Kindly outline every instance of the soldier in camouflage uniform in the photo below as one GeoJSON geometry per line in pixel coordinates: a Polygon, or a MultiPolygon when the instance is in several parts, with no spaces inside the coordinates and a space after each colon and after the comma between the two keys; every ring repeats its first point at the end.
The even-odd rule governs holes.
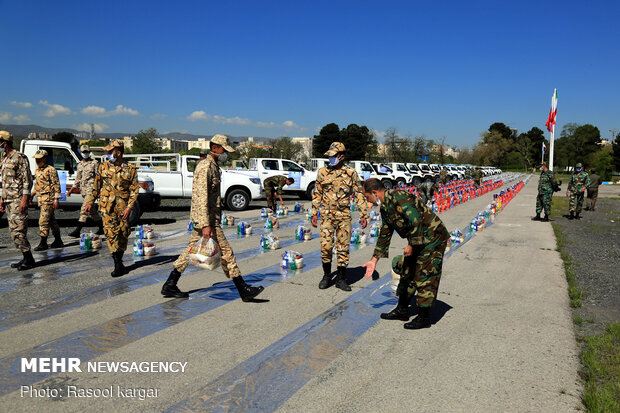
{"type": "Polygon", "coordinates": [[[439,181],[444,185],[446,184],[448,180],[447,177],[447,169],[444,165],[441,170],[439,176],[439,181]]]}
{"type": "Polygon", "coordinates": [[[161,292],[165,297],[184,298],[190,297],[188,293],[180,291],[176,284],[189,263],[190,248],[202,238],[206,240],[213,238],[220,248],[221,260],[221,265],[227,277],[232,279],[244,303],[250,301],[264,290],[263,286],[253,287],[247,285],[241,275],[232,249],[227,241],[221,226],[221,197],[220,193],[221,173],[218,163],[224,163],[227,158],[227,153],[234,152],[227,137],[217,134],[210,141],[210,154],[205,160],[198,163],[194,172],[190,219],[195,225],[186,248],[173,265],[173,269],[163,286],[161,292]]]}
{"type": "Polygon", "coordinates": [[[33,249],[36,251],[43,251],[48,249],[47,239],[51,228],[55,239],[50,248],[60,248],[64,246],[60,234],[60,229],[55,218],[55,211],[59,206],[59,200],[61,197],[61,190],[57,172],[55,168],[47,163],[48,152],[44,150],[37,150],[34,156],[37,167],[35,174],[35,184],[32,196],[37,196],[38,204],[40,211],[39,225],[41,241],[39,245],[33,249]]]}
{"type": "Polygon", "coordinates": [[[542,162],[541,167],[541,174],[539,179],[538,190],[536,201],[536,215],[532,220],[540,220],[548,223],[552,204],[552,198],[554,190],[557,186],[554,173],[548,169],[545,162],[542,162]],[[541,219],[540,215],[544,209],[545,216],[541,219]]]}
{"type": "Polygon", "coordinates": [[[586,210],[590,210],[595,211],[595,207],[598,195],[598,190],[599,186],[602,182],[601,178],[596,172],[596,168],[591,168],[591,172],[589,176],[590,180],[590,184],[588,187],[587,193],[586,210]]]}
{"type": "Polygon", "coordinates": [[[12,263],[11,267],[22,271],[33,268],[35,264],[27,237],[28,219],[28,207],[33,181],[28,158],[13,148],[13,137],[8,131],[0,131],[0,149],[4,154],[1,165],[2,193],[0,200],[0,211],[6,211],[11,236],[16,247],[23,255],[23,259],[16,263],[12,263]]]}
{"type": "Polygon", "coordinates": [[[472,178],[472,173],[470,165],[465,168],[464,179],[467,180],[471,180],[472,178]]]}
{"type": "Polygon", "coordinates": [[[367,206],[361,193],[360,180],[354,168],[344,165],[345,155],[345,145],[340,142],[333,142],[326,154],[330,159],[330,166],[321,168],[318,172],[312,199],[311,224],[317,228],[319,207],[321,210],[321,251],[324,275],[319,284],[320,290],[329,287],[331,280],[331,266],[334,242],[334,235],[336,239],[337,265],[336,287],[344,291],[352,291],[346,280],[346,271],[349,261],[349,253],[351,234],[351,221],[350,200],[353,195],[359,207],[362,229],[367,226],[367,206]]]}
{"type": "Polygon", "coordinates": [[[104,148],[108,153],[107,160],[99,165],[92,190],[84,201],[87,205],[84,210],[85,215],[90,215],[95,200],[99,199],[99,211],[102,215],[104,231],[110,251],[114,261],[114,269],[111,274],[112,277],[119,277],[126,273],[122,258],[127,247],[128,239],[130,233],[129,218],[132,209],[138,197],[139,187],[136,167],[123,160],[124,147],[123,140],[114,140],[104,148]]]}
{"type": "Polygon", "coordinates": [[[282,197],[282,189],[284,185],[291,185],[295,182],[293,178],[288,178],[282,175],[275,175],[264,180],[263,184],[266,196],[267,202],[267,206],[274,211],[276,210],[276,193],[280,200],[281,205],[284,206],[284,203],[282,197]]]}
{"type": "Polygon", "coordinates": [[[482,182],[483,175],[482,171],[480,167],[476,167],[472,174],[472,179],[473,179],[476,186],[479,187],[481,186],[482,182]]]}
{"type": "Polygon", "coordinates": [[[433,202],[433,197],[434,193],[438,188],[438,183],[430,181],[425,181],[417,187],[418,193],[424,205],[427,205],[428,201],[433,202]]]}
{"type": "Polygon", "coordinates": [[[576,168],[569,181],[566,195],[569,197],[569,219],[580,219],[580,214],[581,213],[585,190],[591,185],[590,179],[586,171],[582,171],[582,163],[577,163],[576,168]]]}
{"type": "Polygon", "coordinates": [[[81,231],[85,225],[89,216],[97,224],[98,228],[97,234],[100,235],[104,234],[102,220],[96,209],[92,209],[90,214],[85,214],[86,205],[85,198],[91,193],[99,166],[99,162],[95,159],[91,158],[90,148],[86,145],[82,145],[80,149],[83,159],[78,165],[74,184],[71,189],[67,192],[67,197],[74,193],[80,192],[84,200],[81,209],[77,227],[67,235],[74,237],[80,237],[81,231]]]}
{"type": "Polygon", "coordinates": [[[404,251],[402,275],[396,291],[399,298],[397,307],[390,312],[381,314],[382,319],[409,321],[408,305],[417,290],[417,304],[420,314],[413,320],[403,326],[408,330],[431,327],[430,310],[435,304],[440,280],[444,253],[450,235],[441,220],[415,196],[403,190],[386,190],[377,179],[369,179],[363,185],[364,195],[368,201],[376,205],[381,201],[380,209],[383,223],[372,259],[364,265],[367,278],[373,275],[378,259],[387,257],[393,231],[409,241],[404,251]]]}

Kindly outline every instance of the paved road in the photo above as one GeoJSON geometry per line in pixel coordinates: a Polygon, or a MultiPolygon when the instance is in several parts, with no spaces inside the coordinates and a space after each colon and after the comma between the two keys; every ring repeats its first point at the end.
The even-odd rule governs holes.
{"type": "MultiPolygon", "coordinates": [[[[164,300],[158,292],[186,238],[183,222],[158,225],[160,254],[148,262],[124,258],[133,271],[120,279],[109,278],[111,263],[106,252],[83,258],[75,246],[38,256],[50,264],[23,275],[6,267],[15,253],[0,251],[0,295],[0,410],[7,411],[306,411],[569,411],[579,409],[578,358],[561,263],[549,223],[530,222],[536,190],[536,180],[531,181],[497,218],[494,225],[478,234],[447,258],[432,328],[421,331],[404,331],[401,322],[379,321],[379,313],[394,307],[393,287],[389,282],[390,260],[380,260],[377,279],[364,279],[361,265],[372,255],[372,243],[353,252],[348,276],[354,291],[347,293],[333,288],[317,290],[321,275],[318,238],[300,244],[293,241],[294,227],[306,219],[295,214],[281,220],[283,227],[276,232],[284,243],[305,255],[304,271],[281,273],[278,264],[281,250],[262,253],[256,248],[262,227],[255,210],[234,215],[255,222],[255,235],[238,239],[231,229],[230,240],[248,281],[266,286],[259,303],[242,303],[221,270],[210,272],[190,268],[180,281],[181,289],[193,291],[189,300],[164,300]],[[33,357],[79,357],[82,373],[21,373],[19,359],[33,357]],[[185,372],[117,372],[87,371],[88,362],[125,362],[182,362],[185,372]],[[59,397],[34,397],[27,386],[63,389],[59,397]],[[104,390],[102,397],[68,397],[67,388],[104,390]],[[104,392],[112,386],[111,398],[104,392]]],[[[473,216],[490,202],[490,193],[440,215],[449,229],[466,227],[473,216]]],[[[406,243],[395,238],[389,254],[400,254],[406,243]]]]}

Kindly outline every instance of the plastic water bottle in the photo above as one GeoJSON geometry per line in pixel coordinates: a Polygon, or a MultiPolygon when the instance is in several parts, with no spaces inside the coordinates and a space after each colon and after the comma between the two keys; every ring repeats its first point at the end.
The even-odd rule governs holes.
{"type": "Polygon", "coordinates": [[[138,256],[142,256],[144,255],[143,248],[143,243],[141,241],[137,241],[138,245],[137,244],[138,250],[138,256]]]}
{"type": "Polygon", "coordinates": [[[85,249],[85,240],[86,234],[84,233],[81,234],[80,243],[80,250],[84,251],[85,249]]]}
{"type": "Polygon", "coordinates": [[[284,269],[288,269],[288,257],[286,251],[283,255],[282,262],[282,268],[284,269]]]}

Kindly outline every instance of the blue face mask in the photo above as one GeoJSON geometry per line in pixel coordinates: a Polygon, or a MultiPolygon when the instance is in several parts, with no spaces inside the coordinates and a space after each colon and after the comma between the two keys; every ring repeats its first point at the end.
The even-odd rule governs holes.
{"type": "Polygon", "coordinates": [[[577,172],[581,172],[582,170],[582,168],[576,168],[577,172]]]}
{"type": "Polygon", "coordinates": [[[112,163],[113,163],[117,160],[116,159],[113,155],[114,154],[107,154],[107,160],[112,163]]]}
{"type": "Polygon", "coordinates": [[[337,157],[329,157],[329,160],[330,166],[335,166],[339,163],[340,159],[337,157]]]}

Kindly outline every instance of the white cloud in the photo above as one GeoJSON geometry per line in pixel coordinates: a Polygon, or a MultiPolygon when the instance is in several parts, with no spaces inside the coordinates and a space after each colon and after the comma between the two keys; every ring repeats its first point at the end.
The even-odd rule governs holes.
{"type": "Polygon", "coordinates": [[[5,123],[9,122],[12,116],[12,114],[8,112],[0,112],[0,122],[5,123]]]}
{"type": "Polygon", "coordinates": [[[140,114],[137,110],[126,107],[122,105],[117,105],[114,110],[108,111],[102,107],[91,105],[81,109],[81,113],[85,115],[93,116],[98,117],[106,117],[118,115],[127,115],[136,116],[140,114]]]}
{"type": "Polygon", "coordinates": [[[206,114],[206,112],[202,111],[194,111],[186,118],[193,122],[201,120],[208,120],[210,119],[210,115],[206,114]]]}
{"type": "Polygon", "coordinates": [[[212,121],[213,123],[228,124],[247,126],[254,126],[264,128],[292,128],[303,129],[290,120],[280,123],[269,121],[270,122],[260,121],[253,121],[249,119],[236,116],[234,117],[227,117],[219,115],[212,115],[208,114],[203,110],[193,112],[186,118],[193,122],[202,120],[207,121],[212,121]]]}
{"type": "MultiPolygon", "coordinates": [[[[87,131],[87,132],[91,130],[91,124],[85,122],[85,123],[73,125],[72,127],[80,131],[87,131]]],[[[100,123],[95,123],[94,126],[95,132],[102,132],[109,128],[110,127],[106,124],[100,123]]]]}
{"type": "Polygon", "coordinates": [[[168,117],[166,116],[168,115],[164,114],[157,113],[150,116],[150,119],[155,120],[162,120],[168,117]]]}
{"type": "Polygon", "coordinates": [[[21,115],[16,116],[12,119],[15,121],[19,124],[23,124],[27,122],[29,122],[32,120],[26,115],[23,114],[21,115]]]}
{"type": "Polygon", "coordinates": [[[41,100],[38,103],[48,108],[43,115],[47,117],[53,117],[57,115],[69,115],[73,113],[70,109],[59,104],[51,104],[47,101],[41,100]]]}
{"type": "Polygon", "coordinates": [[[11,105],[22,108],[30,108],[34,105],[32,103],[28,102],[24,102],[10,101],[11,105]]]}

